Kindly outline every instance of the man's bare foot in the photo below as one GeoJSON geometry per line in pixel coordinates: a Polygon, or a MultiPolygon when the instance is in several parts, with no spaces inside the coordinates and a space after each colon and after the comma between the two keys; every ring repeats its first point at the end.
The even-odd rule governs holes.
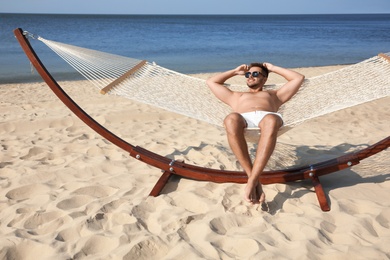
{"type": "Polygon", "coordinates": [[[248,180],[248,182],[244,190],[245,194],[245,200],[253,204],[260,204],[264,202],[265,200],[265,194],[262,189],[262,185],[258,182],[255,183],[255,185],[252,181],[248,180]]]}
{"type": "Polygon", "coordinates": [[[253,185],[252,183],[248,181],[248,182],[244,190],[244,192],[245,200],[251,203],[253,203],[253,185]]]}
{"type": "Polygon", "coordinates": [[[264,192],[263,191],[261,183],[260,184],[260,181],[256,187],[257,196],[259,199],[258,198],[258,203],[262,204],[263,203],[265,202],[265,197],[266,197],[264,192]]]}

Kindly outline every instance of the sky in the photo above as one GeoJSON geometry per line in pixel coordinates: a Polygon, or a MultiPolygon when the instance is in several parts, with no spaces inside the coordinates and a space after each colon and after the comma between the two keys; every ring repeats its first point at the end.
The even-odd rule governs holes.
{"type": "Polygon", "coordinates": [[[197,0],[193,1],[177,0],[81,0],[1,0],[0,5],[0,13],[41,13],[64,14],[337,14],[360,13],[390,13],[390,0],[286,0],[248,0],[244,1],[234,0],[197,0]]]}

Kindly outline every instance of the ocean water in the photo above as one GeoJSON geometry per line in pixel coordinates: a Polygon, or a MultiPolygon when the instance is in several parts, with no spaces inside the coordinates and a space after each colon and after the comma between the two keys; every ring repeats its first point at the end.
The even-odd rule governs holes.
{"type": "MultiPolygon", "coordinates": [[[[13,35],[13,30],[19,27],[47,39],[130,57],[149,60],[167,68],[184,73],[196,73],[221,71],[233,68],[240,64],[256,61],[266,61],[285,67],[295,67],[318,66],[355,63],[390,50],[390,14],[332,15],[183,15],[56,15],[18,14],[0,14],[0,83],[40,79],[37,75],[32,75],[29,63],[13,35]]],[[[33,39],[32,43],[38,54],[44,61],[48,69],[56,75],[65,76],[73,75],[74,71],[40,42],[33,39]]]]}

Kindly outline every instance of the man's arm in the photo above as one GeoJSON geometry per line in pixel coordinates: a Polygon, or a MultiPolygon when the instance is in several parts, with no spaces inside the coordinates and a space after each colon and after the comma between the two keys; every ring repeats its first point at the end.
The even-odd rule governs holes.
{"type": "Polygon", "coordinates": [[[264,63],[264,64],[270,72],[276,73],[277,74],[285,78],[288,82],[276,91],[276,94],[281,103],[282,104],[286,102],[290,99],[297,93],[299,89],[302,84],[305,77],[301,74],[297,72],[284,68],[273,65],[269,63],[264,63]]]}
{"type": "Polygon", "coordinates": [[[233,104],[235,92],[232,91],[228,88],[224,86],[225,81],[232,77],[236,76],[237,75],[244,75],[244,73],[248,70],[248,66],[244,64],[243,64],[234,69],[218,74],[209,78],[206,82],[208,86],[217,98],[219,99],[230,106],[234,105],[233,104]]]}

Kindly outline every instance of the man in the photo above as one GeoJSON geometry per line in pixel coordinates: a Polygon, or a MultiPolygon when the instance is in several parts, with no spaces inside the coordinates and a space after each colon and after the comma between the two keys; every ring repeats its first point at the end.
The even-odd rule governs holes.
{"type": "Polygon", "coordinates": [[[288,101],[292,96],[296,94],[304,79],[304,76],[294,71],[267,63],[253,63],[248,66],[244,64],[234,69],[215,75],[207,80],[207,84],[216,97],[231,107],[233,112],[225,118],[224,123],[229,144],[238,161],[248,176],[247,184],[244,191],[246,201],[253,203],[262,203],[266,200],[259,178],[263,171],[276,145],[277,133],[279,129],[283,124],[282,116],[277,112],[281,105],[288,101]],[[250,158],[246,141],[244,135],[246,127],[258,127],[261,133],[258,143],[258,146],[253,164],[250,158]],[[239,75],[245,75],[247,84],[249,88],[247,92],[238,92],[232,91],[224,86],[225,81],[230,78],[239,75]],[[270,72],[278,74],[288,80],[282,87],[276,90],[262,90],[270,72]]]}

